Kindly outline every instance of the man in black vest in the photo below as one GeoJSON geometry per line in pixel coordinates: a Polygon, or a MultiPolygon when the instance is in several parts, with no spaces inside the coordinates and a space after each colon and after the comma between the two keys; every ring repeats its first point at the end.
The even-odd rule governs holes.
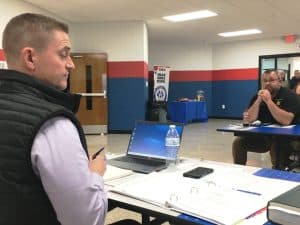
{"type": "Polygon", "coordinates": [[[70,56],[71,47],[67,25],[56,20],[39,14],[25,13],[11,19],[4,30],[2,44],[7,62],[8,70],[0,70],[0,224],[7,225],[93,225],[103,225],[107,210],[107,198],[104,188],[103,178],[106,168],[105,157],[101,154],[93,160],[89,160],[85,137],[78,121],[74,115],[79,105],[79,100],[78,96],[62,92],[67,86],[67,81],[70,71],[75,67],[70,56]]]}

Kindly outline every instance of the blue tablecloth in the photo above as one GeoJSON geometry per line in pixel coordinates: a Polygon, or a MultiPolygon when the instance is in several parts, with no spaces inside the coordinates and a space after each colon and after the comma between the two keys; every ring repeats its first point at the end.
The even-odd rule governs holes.
{"type": "Polygon", "coordinates": [[[176,122],[180,122],[186,124],[193,121],[206,122],[208,119],[207,110],[205,101],[187,101],[183,102],[173,101],[168,104],[168,113],[171,121],[176,122]]]}

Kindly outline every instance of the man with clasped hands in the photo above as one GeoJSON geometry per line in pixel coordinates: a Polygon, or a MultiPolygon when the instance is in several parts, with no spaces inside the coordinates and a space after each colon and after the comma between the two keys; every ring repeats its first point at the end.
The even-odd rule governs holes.
{"type": "MultiPolygon", "coordinates": [[[[248,109],[243,113],[244,121],[251,123],[258,120],[262,123],[274,123],[282,125],[286,125],[295,124],[300,113],[300,102],[296,95],[290,90],[281,85],[282,80],[280,78],[276,70],[272,71],[268,70],[262,74],[262,84],[263,88],[251,99],[248,109]]],[[[281,161],[280,156],[277,152],[277,142],[271,137],[261,136],[240,136],[235,139],[232,145],[233,163],[245,165],[247,161],[247,151],[253,152],[264,153],[270,150],[271,160],[273,167],[278,167],[282,168],[286,165],[279,165],[282,163],[276,164],[281,161]],[[277,154],[279,158],[276,158],[277,154]]],[[[279,152],[283,152],[283,150],[279,152]]]]}

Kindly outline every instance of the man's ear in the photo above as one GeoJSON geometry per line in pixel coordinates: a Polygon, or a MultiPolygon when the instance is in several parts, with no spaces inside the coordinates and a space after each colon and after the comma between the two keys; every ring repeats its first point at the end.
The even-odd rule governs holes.
{"type": "Polygon", "coordinates": [[[29,47],[26,47],[22,49],[22,56],[24,64],[27,70],[31,71],[32,72],[34,71],[36,67],[35,66],[35,53],[34,49],[29,47]]]}

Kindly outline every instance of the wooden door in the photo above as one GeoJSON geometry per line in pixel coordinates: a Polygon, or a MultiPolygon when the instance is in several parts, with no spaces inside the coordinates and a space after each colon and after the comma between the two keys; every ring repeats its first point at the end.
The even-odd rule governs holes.
{"type": "Polygon", "coordinates": [[[107,55],[105,54],[74,53],[72,53],[72,59],[75,65],[75,69],[71,72],[70,79],[70,93],[80,93],[82,97],[79,109],[76,115],[83,126],[85,133],[90,133],[107,132],[107,106],[106,89],[107,55]]]}

